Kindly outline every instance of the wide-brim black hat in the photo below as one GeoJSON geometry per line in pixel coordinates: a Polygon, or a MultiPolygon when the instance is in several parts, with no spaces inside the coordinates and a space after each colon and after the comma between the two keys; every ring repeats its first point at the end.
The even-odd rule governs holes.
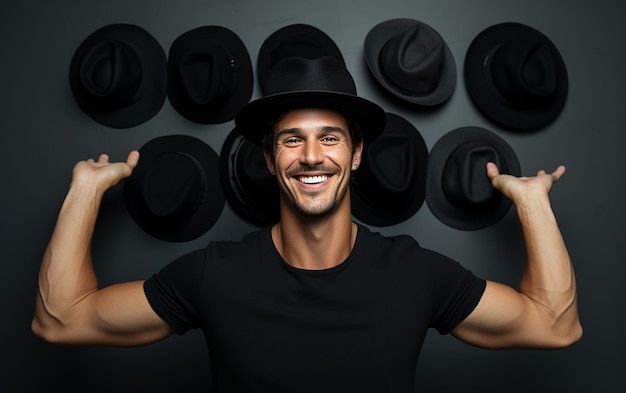
{"type": "Polygon", "coordinates": [[[276,63],[288,57],[302,57],[312,59],[324,56],[330,56],[335,58],[345,65],[345,63],[342,53],[334,41],[324,32],[318,28],[307,24],[293,24],[284,27],[277,30],[267,37],[260,48],[257,58],[257,78],[259,82],[262,94],[266,94],[266,84],[269,71],[276,63]]]}
{"type": "Polygon", "coordinates": [[[456,65],[453,55],[446,42],[437,31],[425,23],[412,19],[400,18],[385,21],[373,27],[367,34],[364,45],[365,59],[370,71],[376,79],[386,90],[404,101],[423,106],[439,105],[449,99],[455,89],[457,76],[456,71],[456,65]]]}
{"type": "Polygon", "coordinates": [[[378,226],[391,226],[406,220],[415,214],[423,204],[425,195],[425,182],[428,157],[428,149],[419,131],[406,119],[396,114],[387,113],[387,122],[383,132],[375,141],[365,146],[360,167],[352,175],[351,201],[353,215],[359,220],[367,224],[378,226]]]}
{"type": "Polygon", "coordinates": [[[478,230],[494,224],[500,220],[510,209],[512,202],[492,186],[486,170],[486,164],[490,161],[495,163],[501,172],[516,176],[520,176],[520,164],[512,147],[503,139],[491,131],[478,127],[463,127],[448,132],[437,141],[430,151],[426,180],[426,202],[434,216],[448,226],[463,230],[478,230]]]}
{"type": "Polygon", "coordinates": [[[140,160],[132,175],[124,181],[124,196],[126,208],[133,219],[148,234],[165,241],[178,242],[193,240],[206,232],[217,222],[225,204],[225,199],[219,178],[219,156],[209,145],[194,137],[186,135],[169,135],[152,139],[139,149],[140,160]]]}
{"type": "Polygon", "coordinates": [[[243,137],[235,127],[228,135],[222,147],[220,155],[220,177],[228,204],[238,216],[249,222],[262,227],[273,224],[279,221],[280,216],[278,184],[275,177],[270,173],[265,161],[262,147],[243,137]]]}
{"type": "Polygon", "coordinates": [[[321,108],[335,110],[359,124],[363,134],[363,139],[366,143],[376,138],[383,131],[386,117],[383,109],[371,101],[357,96],[355,83],[347,68],[338,60],[329,55],[314,59],[292,57],[284,59],[271,68],[267,80],[267,95],[250,102],[235,116],[235,123],[241,134],[260,145],[264,136],[271,128],[279,115],[289,110],[299,108],[321,108]]]}
{"type": "Polygon", "coordinates": [[[77,48],[70,63],[69,76],[70,87],[76,101],[82,110],[93,120],[108,127],[123,129],[139,125],[154,117],[163,106],[166,95],[166,57],[164,51],[156,39],[148,32],[139,26],[128,24],[112,24],[100,28],[89,35],[77,48]]]}
{"type": "Polygon", "coordinates": [[[254,81],[251,59],[245,45],[238,35],[229,29],[219,26],[202,26],[188,31],[179,36],[171,45],[167,64],[168,88],[168,97],[171,104],[182,116],[194,122],[204,124],[217,124],[232,120],[237,112],[251,99],[254,81]]]}
{"type": "Polygon", "coordinates": [[[464,68],[465,82],[469,95],[478,108],[489,118],[498,123],[514,130],[532,130],[546,126],[558,117],[565,104],[568,91],[568,77],[565,64],[558,50],[551,40],[538,30],[520,23],[509,22],[493,25],[480,32],[471,43],[466,54],[464,68]]]}

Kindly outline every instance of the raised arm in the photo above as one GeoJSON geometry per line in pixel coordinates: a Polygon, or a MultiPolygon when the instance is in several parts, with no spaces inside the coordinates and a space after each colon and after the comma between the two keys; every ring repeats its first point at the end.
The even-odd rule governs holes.
{"type": "Polygon", "coordinates": [[[172,334],[166,323],[156,315],[147,302],[143,290],[143,283],[139,281],[115,285],[100,290],[92,265],[91,252],[91,242],[101,201],[105,192],[131,174],[139,159],[139,152],[132,151],[125,162],[110,163],[107,155],[101,155],[97,161],[91,160],[78,162],[73,169],[71,185],[62,206],[52,235],[44,254],[40,268],[34,318],[32,322],[33,332],[46,340],[57,343],[131,346],[147,344],[172,334]]]}
{"type": "Polygon", "coordinates": [[[565,172],[563,165],[551,174],[540,170],[536,176],[519,178],[499,173],[498,169],[492,162],[487,165],[487,173],[494,187],[513,201],[519,217],[524,237],[526,253],[526,263],[518,291],[498,283],[489,281],[484,294],[476,309],[460,324],[451,333],[463,341],[485,348],[559,348],[568,346],[580,339],[583,331],[578,318],[576,284],[573,267],[549,200],[549,193],[553,185],[565,172]]]}

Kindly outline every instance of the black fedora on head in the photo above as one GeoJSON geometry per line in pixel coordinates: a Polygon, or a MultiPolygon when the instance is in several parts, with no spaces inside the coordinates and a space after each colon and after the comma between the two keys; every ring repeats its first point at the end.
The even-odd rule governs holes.
{"type": "Polygon", "coordinates": [[[558,117],[565,105],[568,89],[568,78],[565,64],[558,50],[549,38],[534,28],[518,23],[509,22],[491,26],[479,33],[471,43],[466,53],[464,69],[466,86],[471,99],[483,113],[494,121],[514,130],[533,130],[546,126],[558,117]]]}
{"type": "Polygon", "coordinates": [[[512,202],[492,186],[486,171],[487,162],[494,162],[501,172],[516,176],[520,176],[520,165],[515,153],[505,140],[488,130],[478,127],[462,127],[449,132],[439,139],[430,151],[426,181],[426,201],[432,213],[443,223],[454,228],[464,230],[477,230],[495,224],[508,212],[512,202]]]}
{"type": "Polygon", "coordinates": [[[77,48],[70,63],[69,80],[71,90],[78,105],[94,121],[109,127],[121,129],[132,127],[143,123],[155,116],[162,107],[166,96],[166,58],[164,50],[153,36],[141,27],[129,24],[112,24],[100,28],[89,35],[77,48]]]}
{"type": "Polygon", "coordinates": [[[217,124],[232,120],[241,107],[249,101],[253,90],[253,72],[249,54],[243,42],[233,31],[221,26],[203,26],[188,31],[179,36],[170,47],[167,69],[168,83],[168,97],[173,107],[187,119],[200,124],[217,124]]]}
{"type": "Polygon", "coordinates": [[[376,226],[390,226],[406,220],[416,213],[423,204],[425,195],[425,181],[428,156],[428,149],[419,131],[408,121],[399,115],[387,113],[387,122],[383,132],[375,141],[365,146],[361,167],[352,174],[352,187],[351,198],[353,215],[362,222],[376,226]]]}
{"type": "Polygon", "coordinates": [[[309,59],[298,57],[291,57],[284,59],[271,68],[267,80],[267,95],[251,102],[242,108],[235,118],[235,125],[243,135],[259,145],[271,127],[277,116],[286,111],[298,108],[322,108],[331,109],[341,113],[360,125],[365,143],[373,140],[382,132],[385,122],[385,112],[379,105],[357,96],[355,83],[347,68],[338,60],[330,56],[325,56],[314,59],[309,59]]]}
{"type": "Polygon", "coordinates": [[[448,100],[454,91],[456,84],[456,67],[453,55],[446,43],[437,31],[425,23],[411,19],[401,18],[388,20],[373,27],[366,36],[364,45],[366,62],[371,72],[379,83],[389,92],[405,101],[422,106],[431,106],[440,104],[448,100]]]}
{"type": "Polygon", "coordinates": [[[324,56],[332,56],[345,65],[343,56],[340,50],[333,40],[325,33],[316,27],[306,24],[292,24],[277,30],[270,35],[263,43],[259,51],[257,59],[257,75],[260,85],[262,93],[265,93],[268,74],[270,69],[281,60],[290,57],[302,57],[312,59],[324,56]]]}
{"type": "Polygon", "coordinates": [[[279,189],[276,179],[268,170],[264,157],[262,147],[242,136],[235,127],[227,137],[222,147],[220,155],[220,177],[228,204],[241,218],[258,226],[265,226],[277,223],[280,217],[279,204],[279,189]]]}
{"type": "Polygon", "coordinates": [[[224,207],[225,199],[219,180],[219,159],[217,153],[208,145],[195,137],[184,135],[170,135],[152,139],[140,148],[140,160],[131,177],[127,178],[124,183],[124,196],[126,208],[133,219],[145,232],[159,239],[172,242],[182,242],[192,240],[202,235],[216,223],[224,207]]]}

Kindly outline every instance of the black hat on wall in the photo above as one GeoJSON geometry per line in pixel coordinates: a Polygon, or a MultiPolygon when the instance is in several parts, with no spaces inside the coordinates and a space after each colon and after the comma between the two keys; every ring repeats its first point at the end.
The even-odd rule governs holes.
{"type": "Polygon", "coordinates": [[[389,226],[397,224],[413,216],[423,204],[425,195],[425,182],[428,157],[428,149],[419,131],[406,119],[396,114],[386,113],[387,121],[383,133],[375,140],[364,148],[362,163],[358,169],[352,173],[352,187],[351,198],[353,215],[362,222],[376,226],[389,226]]]}
{"type": "Polygon", "coordinates": [[[568,91],[568,77],[565,64],[558,50],[549,38],[534,28],[518,23],[507,22],[491,26],[479,33],[471,43],[466,53],[464,70],[466,87],[472,100],[485,115],[500,124],[515,130],[531,130],[543,127],[555,120],[561,112],[565,104],[568,91]]]}
{"type": "Polygon", "coordinates": [[[343,56],[340,50],[334,41],[325,33],[316,27],[306,24],[292,24],[277,30],[267,37],[260,48],[257,59],[257,77],[259,81],[262,93],[265,94],[267,89],[266,85],[269,71],[275,64],[284,59],[290,57],[301,57],[312,59],[324,56],[330,56],[345,64],[343,56]]]}
{"type": "Polygon", "coordinates": [[[371,72],[376,79],[386,90],[404,101],[423,106],[431,106],[440,104],[448,100],[454,91],[456,84],[456,66],[453,55],[445,41],[437,31],[423,22],[411,19],[401,18],[388,20],[373,27],[366,36],[364,46],[366,62],[371,72]]]}
{"type": "Polygon", "coordinates": [[[276,179],[268,170],[264,157],[262,147],[242,136],[235,127],[227,137],[222,147],[220,155],[220,177],[224,189],[227,202],[240,217],[247,221],[259,226],[265,226],[277,223],[280,217],[279,202],[279,189],[276,179]]]}
{"type": "Polygon", "coordinates": [[[486,170],[486,162],[494,162],[501,172],[516,176],[520,176],[520,164],[514,151],[506,141],[491,131],[478,127],[462,127],[449,132],[440,138],[431,149],[429,158],[426,181],[426,201],[432,213],[443,223],[454,228],[464,230],[478,230],[496,224],[509,210],[512,202],[492,186],[486,170]]]}
{"type": "Polygon", "coordinates": [[[216,223],[224,207],[225,199],[219,180],[219,159],[217,153],[208,145],[195,137],[184,135],[171,135],[154,138],[139,149],[141,159],[130,177],[124,181],[124,196],[126,208],[133,219],[144,231],[158,239],[173,242],[190,241],[202,235],[216,223]]]}
{"type": "Polygon", "coordinates": [[[253,89],[253,72],[249,54],[243,42],[233,31],[221,26],[203,26],[188,31],[179,36],[171,45],[167,66],[167,93],[171,104],[182,116],[194,122],[204,124],[217,124],[232,120],[237,112],[250,100],[253,89]]]}
{"type": "Polygon", "coordinates": [[[89,35],[77,48],[70,63],[69,80],[71,90],[78,105],[92,120],[109,127],[123,129],[139,125],[154,117],[162,107],[166,96],[166,58],[164,50],[153,36],[141,27],[129,24],[112,24],[100,28],[89,35]]]}
{"type": "Polygon", "coordinates": [[[384,110],[376,104],[357,95],[356,86],[352,77],[344,64],[329,55],[313,59],[298,57],[291,57],[284,59],[271,68],[267,78],[266,95],[247,104],[235,117],[235,125],[241,133],[255,143],[260,144],[266,132],[270,130],[271,124],[278,115],[291,109],[312,107],[333,109],[349,117],[361,126],[365,143],[375,139],[383,130],[386,119],[384,110]]]}

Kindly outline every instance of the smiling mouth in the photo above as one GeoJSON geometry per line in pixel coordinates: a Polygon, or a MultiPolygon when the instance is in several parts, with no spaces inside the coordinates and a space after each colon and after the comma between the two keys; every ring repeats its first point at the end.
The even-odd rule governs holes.
{"type": "Polygon", "coordinates": [[[327,181],[329,177],[328,175],[317,175],[315,176],[299,176],[298,175],[297,180],[305,184],[318,184],[327,181]]]}

